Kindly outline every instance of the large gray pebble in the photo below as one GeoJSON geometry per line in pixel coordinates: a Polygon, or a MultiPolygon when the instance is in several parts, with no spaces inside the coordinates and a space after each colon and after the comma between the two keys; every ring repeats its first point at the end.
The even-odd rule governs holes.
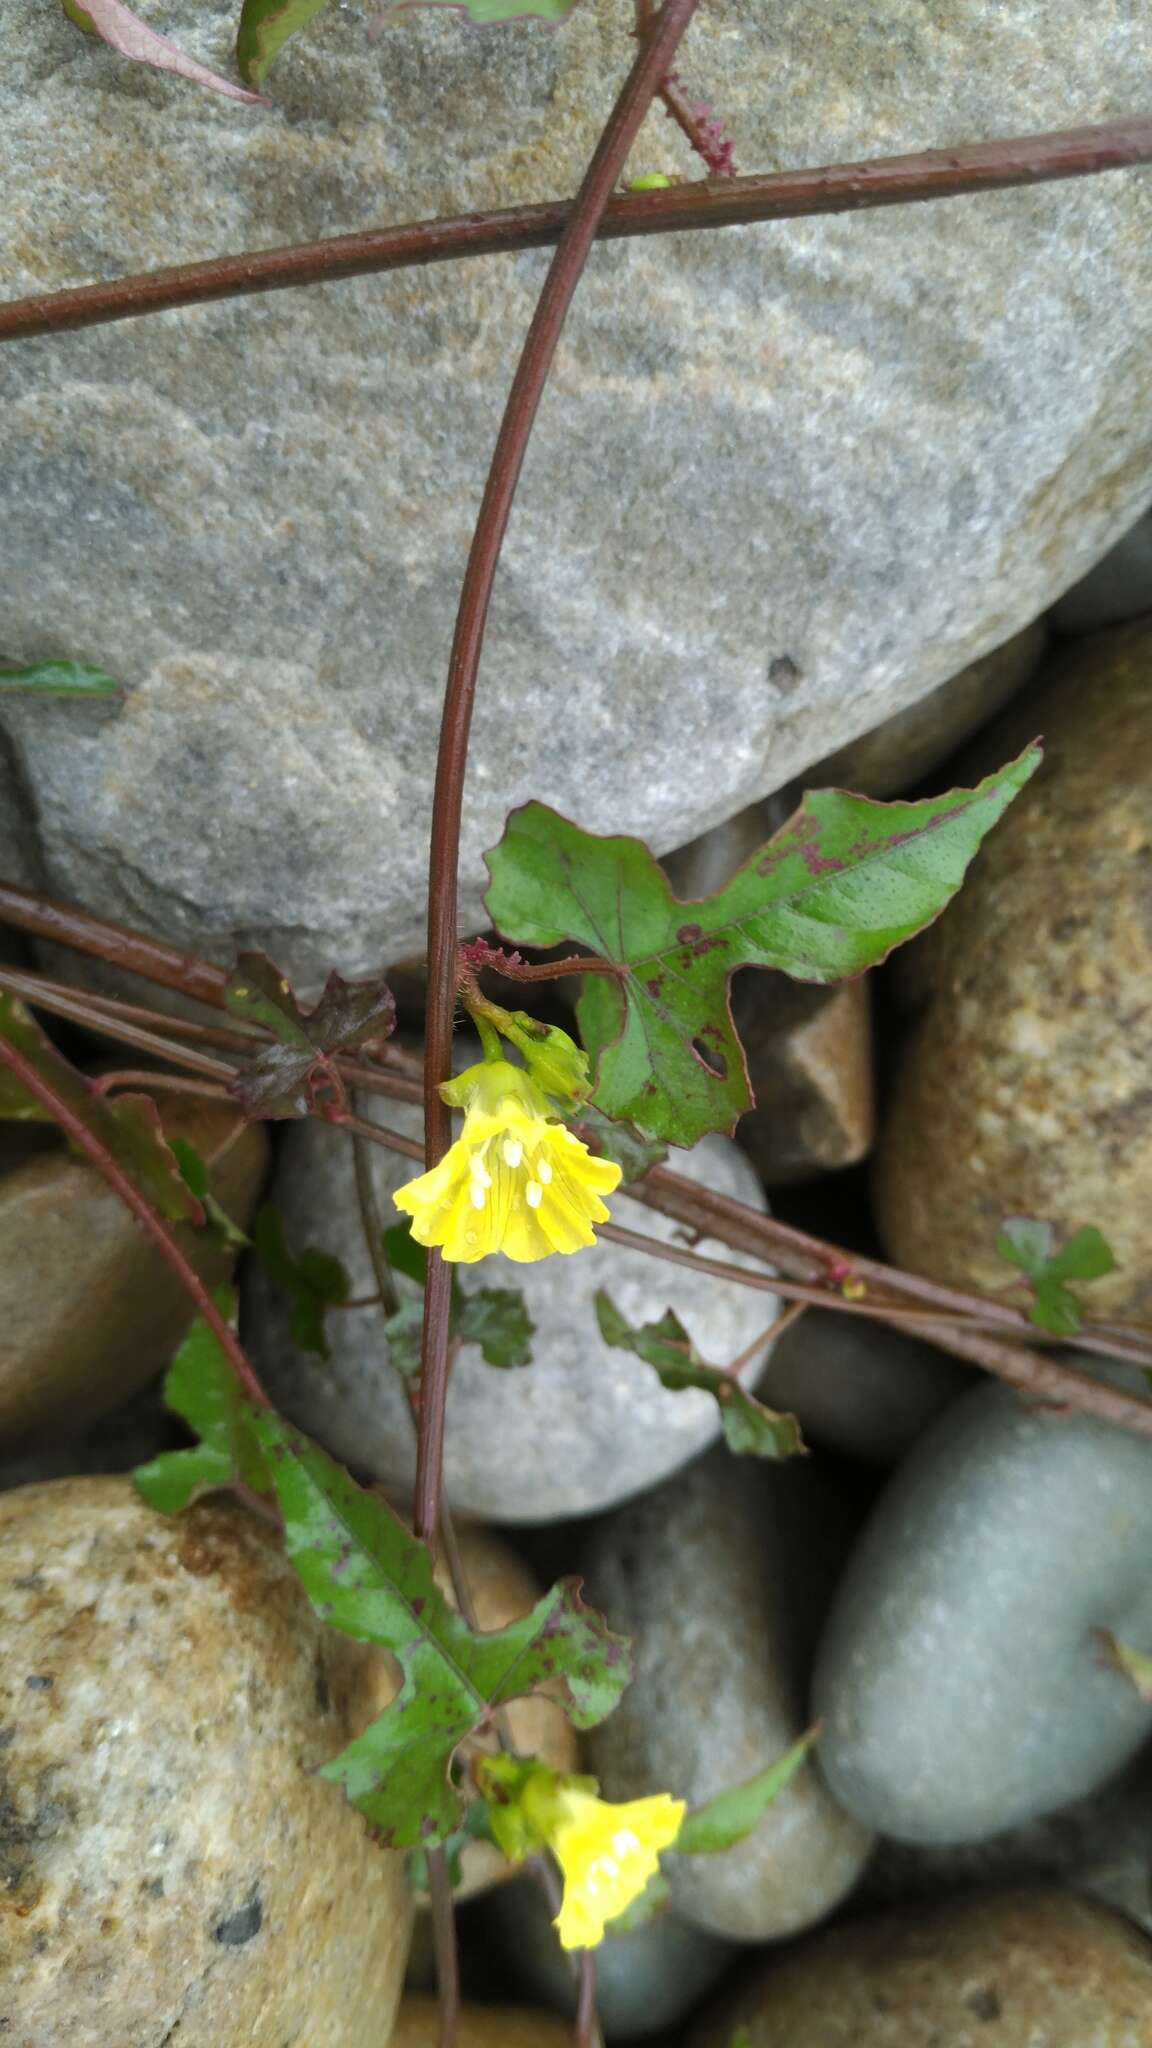
{"type": "MultiPolygon", "coordinates": [[[[589,1757],[608,1797],[625,1799],[667,1789],[695,1806],[764,1770],[802,1734],[812,1653],[847,1542],[847,1518],[810,1464],[761,1465],[718,1450],[657,1491],[606,1520],[598,1529],[588,1557],[590,1594],[634,1643],[637,1675],[618,1708],[589,1737],[589,1757]]],[[[760,1941],[801,1931],[823,1918],[854,1885],[870,1850],[870,1834],[840,1808],[813,1767],[806,1764],[744,1843],[722,1853],[664,1859],[675,1910],[696,1927],[740,1941],[760,1941]]]]}
{"type": "MultiPolygon", "coordinates": [[[[777,1310],[774,1295],[704,1276],[606,1242],[576,1254],[518,1266],[498,1256],[461,1272],[462,1286],[521,1287],[536,1330],[530,1367],[507,1371],[493,1369],[471,1345],[458,1353],[448,1394],[445,1475],[449,1498],[458,1510],[501,1522],[544,1522],[595,1512],[657,1483],[714,1441],[721,1428],[716,1404],[701,1391],[670,1393],[637,1356],[605,1346],[595,1321],[594,1296],[603,1287],[633,1324],[656,1320],[670,1304],[682,1318],[706,1359],[729,1365],[770,1325],[777,1310]]],[[[298,1351],[289,1338],[283,1299],[256,1274],[249,1307],[249,1334],[266,1384],[277,1405],[344,1459],[396,1489],[409,1486],[414,1470],[413,1434],[401,1381],[391,1366],[376,1311],[352,1311],[329,1316],[330,1361],[298,1351]]],[[[316,1123],[294,1128],[285,1141],[274,1191],[292,1246],[318,1245],[344,1259],[357,1294],[372,1292],[347,1138],[316,1123]]],[[[751,1167],[730,1141],[712,1136],[676,1163],[689,1176],[763,1210],[765,1200],[751,1167]]],[[[614,1219],[664,1242],[685,1242],[679,1226],[618,1194],[610,1202],[614,1219]]],[[[379,1149],[373,1151],[374,1176],[382,1208],[395,1218],[390,1193],[418,1171],[405,1157],[379,1149]]],[[[413,1135],[419,1127],[418,1113],[396,1105],[390,1120],[413,1135]]],[[[706,1240],[698,1249],[748,1267],[755,1263],[706,1240]]],[[[749,1381],[761,1370],[767,1347],[758,1348],[743,1371],[749,1381]]]]}
{"type": "Polygon", "coordinates": [[[1058,601],[1050,616],[1059,630],[1072,635],[1093,632],[1101,628],[1126,621],[1152,609],[1152,512],[1148,512],[1058,601]]]}
{"type": "Polygon", "coordinates": [[[861,1820],[898,1839],[943,1844],[977,1841],[1066,1805],[1098,1786],[1129,1759],[1152,1728],[1152,1708],[1098,1659],[1092,1631],[1105,1627],[1141,1651],[1152,1651],[1152,1442],[1098,1422],[1029,1408],[1009,1391],[990,1386],[967,1398],[939,1423],[895,1477],[858,1546],[829,1621],[815,1682],[814,1709],[824,1721],[821,1763],[832,1790],[861,1820]]]}
{"type": "MultiPolygon", "coordinates": [[[[631,1932],[613,1935],[610,1930],[596,1952],[598,2013],[608,2041],[646,2038],[682,2019],[723,1973],[734,1951],[727,1944],[686,1924],[667,1910],[631,1932]]],[[[532,1881],[524,1878],[493,1893],[483,1909],[522,1991],[568,2015],[575,2011],[575,1989],[569,1962],[558,1945],[543,1892],[532,1881]]]]}
{"type": "Polygon", "coordinates": [[[871,1462],[893,1465],[956,1398],[973,1387],[973,1370],[927,1344],[859,1315],[811,1309],[781,1334],[759,1386],[759,1396],[773,1406],[795,1413],[806,1438],[871,1462]]]}
{"type": "MultiPolygon", "coordinates": [[[[464,925],[478,922],[483,863],[509,805],[543,796],[596,831],[638,831],[664,849],[681,843],[940,684],[1030,620],[1122,531],[1149,496],[1152,184],[1141,171],[863,214],[598,246],[590,256],[535,430],[495,594],[474,728],[461,872],[464,925]]],[[[441,690],[468,539],[514,359],[547,263],[534,251],[316,287],[9,345],[2,351],[5,654],[87,654],[126,682],[122,706],[19,705],[3,713],[15,753],[16,848],[28,880],[206,951],[261,941],[304,981],[399,956],[422,938],[428,821],[441,690]]],[[[519,20],[481,35],[445,9],[403,13],[372,41],[364,0],[320,11],[280,56],[268,108],[242,105],[135,66],[80,32],[50,0],[5,0],[0,106],[0,270],[10,297],[206,256],[573,192],[634,53],[628,4],[584,0],[557,35],[519,20]]],[[[690,92],[719,106],[747,170],[849,159],[1129,115],[1152,65],[1152,18],[1143,0],[820,7],[800,0],[714,0],[693,22],[681,60],[690,92]]],[[[217,69],[233,67],[235,0],[167,0],[152,14],[179,46],[217,69]]],[[[693,179],[700,166],[671,122],[652,116],[629,166],[693,179]]]]}

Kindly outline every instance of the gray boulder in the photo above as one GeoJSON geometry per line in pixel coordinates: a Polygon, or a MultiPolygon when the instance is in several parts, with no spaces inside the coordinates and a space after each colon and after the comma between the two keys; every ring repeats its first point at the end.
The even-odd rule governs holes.
{"type": "MultiPolygon", "coordinates": [[[[604,247],[589,264],[536,430],[496,592],[476,719],[462,862],[464,924],[481,921],[482,858],[513,803],[542,796],[596,830],[627,828],[665,850],[683,843],[932,690],[1033,618],[1127,527],[1149,495],[1152,183],[1139,172],[937,205],[604,247]]],[[[9,658],[64,652],[100,661],[128,686],[122,708],[7,708],[16,850],[26,879],[214,954],[260,940],[304,981],[400,956],[420,939],[438,705],[465,551],[512,364],[544,271],[543,256],[412,271],[7,346],[0,352],[5,560],[0,646],[9,658]]],[[[556,34],[528,22],[477,34],[451,13],[401,15],[371,40],[361,6],[330,8],[294,40],[272,74],[273,106],[247,107],[129,65],[39,0],[7,0],[0,102],[0,268],[10,297],[189,258],[572,191],[634,50],[629,8],[584,4],[556,34]]],[[[716,0],[693,26],[681,63],[694,91],[723,110],[746,168],[856,157],[1123,115],[1152,63],[1152,17],[1140,0],[1086,13],[1080,0],[940,13],[889,0],[831,19],[805,0],[716,0]]],[[[202,61],[228,66],[236,5],[168,0],[163,29],[202,61]]],[[[659,111],[647,123],[630,167],[694,177],[700,166],[659,111]]]]}

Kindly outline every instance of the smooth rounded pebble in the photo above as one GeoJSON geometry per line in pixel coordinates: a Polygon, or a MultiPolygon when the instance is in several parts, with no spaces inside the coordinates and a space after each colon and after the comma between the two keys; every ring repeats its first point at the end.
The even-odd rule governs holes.
{"type": "MultiPolygon", "coordinates": [[[[657,1491],[602,1521],[587,1552],[589,1595],[634,1644],[635,1678],[619,1705],[588,1737],[588,1756],[608,1798],[623,1799],[666,1790],[696,1806],[768,1768],[805,1731],[807,1686],[816,1637],[848,1543],[848,1525],[836,1499],[807,1461],[768,1466],[718,1449],[657,1491]]],[[[663,1859],[676,1912],[695,1926],[733,1940],[761,1941],[801,1931],[824,1917],[854,1887],[872,1846],[870,1832],[839,1806],[813,1765],[806,1763],[744,1842],[721,1853],[663,1859]]]]}
{"type": "Polygon", "coordinates": [[[1003,1893],[840,1923],[766,1965],[758,1977],[690,2035],[690,2048],[731,2048],[739,2040],[749,2048],[1148,2048],[1152,2010],[1152,1945],[1118,1916],[1067,1893],[1003,1893]]]}
{"type": "MultiPolygon", "coordinates": [[[[768,1328],[776,1311],[775,1296],[698,1274],[603,1241],[594,1248],[519,1266],[497,1255],[459,1273],[462,1287],[520,1287],[535,1328],[530,1366],[512,1370],[492,1369],[473,1345],[460,1349],[448,1391],[445,1484],[452,1505],[464,1513],[503,1523],[552,1521],[596,1512],[657,1483],[714,1441],[722,1429],[716,1404],[705,1392],[667,1392],[651,1368],[630,1352],[609,1348],[599,1335],[593,1299],[602,1287],[633,1325],[658,1319],[673,1306],[710,1362],[729,1365],[768,1328]]],[[[260,1274],[251,1279],[247,1329],[265,1383],[278,1407],[335,1453],[397,1491],[409,1487],[414,1471],[414,1437],[403,1386],[391,1366],[377,1313],[352,1311],[329,1317],[330,1359],[302,1353],[291,1342],[283,1299],[260,1274]]],[[[315,1123],[294,1127],[285,1138],[274,1190],[291,1246],[318,1245],[344,1259],[356,1294],[372,1292],[349,1147],[343,1134],[315,1123]]],[[[766,1202],[752,1169],[732,1142],[715,1136],[676,1158],[678,1171],[762,1210],[766,1202]]],[[[684,1243],[680,1226],[618,1194],[609,1201],[614,1220],[660,1241],[684,1243]]],[[[404,1156],[373,1148],[373,1174],[382,1211],[396,1218],[390,1195],[417,1170],[404,1156]]],[[[389,1112],[394,1127],[415,1134],[418,1114],[398,1103],[389,1112]]],[[[742,1266],[756,1263],[705,1239],[697,1249],[742,1266]]],[[[752,1384],[768,1350],[764,1344],[741,1370],[752,1384]]]]}
{"type": "Polygon", "coordinates": [[[1099,1658],[1093,1631],[1106,1628],[1137,1650],[1152,1651],[1152,1441],[1099,1422],[1030,1407],[1008,1390],[991,1385],[965,1398],[941,1420],[902,1466],[878,1504],[845,1574],[822,1643],[813,1692],[813,1712],[823,1719],[820,1765],[837,1797],[864,1822],[902,1840],[947,1844],[980,1840],[1061,1807],[1091,1791],[1129,1759],[1152,1729],[1152,1707],[1099,1658]]]}
{"type": "Polygon", "coordinates": [[[976,1377],[970,1368],[927,1344],[864,1317],[811,1308],[775,1342],[771,1358],[757,1389],[760,1398],[774,1407],[795,1413],[806,1439],[883,1466],[895,1464],[954,1400],[973,1387],[976,1377]]]}
{"type": "Polygon", "coordinates": [[[145,1506],[126,1479],[88,1477],[19,1489],[0,1498],[0,1846],[0,2038],[12,2048],[233,2048],[381,2048],[399,1999],[412,1915],[401,1859],[371,1842],[364,1821],[317,1771],[357,1730],[342,1706],[364,1653],[322,1627],[269,1531],[242,1508],[211,1502],[169,1519],[145,1506]]]}

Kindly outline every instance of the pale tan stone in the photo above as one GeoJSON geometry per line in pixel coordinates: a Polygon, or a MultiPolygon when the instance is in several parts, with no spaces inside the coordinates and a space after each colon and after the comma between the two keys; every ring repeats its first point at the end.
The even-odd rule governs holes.
{"type": "Polygon", "coordinates": [[[241,1507],[212,1501],[169,1519],[145,1506],[126,1479],[88,1478],[23,1488],[0,1498],[0,1779],[0,2037],[20,2048],[287,2048],[382,2048],[400,1993],[411,1915],[401,1859],[378,1848],[338,1788],[316,1774],[354,1730],[344,1702],[358,1649],[322,1627],[270,1531],[241,1507]]]}
{"type": "Polygon", "coordinates": [[[738,1123],[737,1140],[769,1187],[786,1185],[859,1162],[871,1148],[875,1127],[870,979],[862,977],[829,989],[794,982],[779,974],[756,972],[739,976],[732,1009],[745,1052],[756,1107],[738,1123]]]}
{"type": "MultiPolygon", "coordinates": [[[[14,1442],[43,1430],[73,1433],[114,1406],[162,1369],[195,1314],[185,1292],[118,1197],[91,1166],[50,1142],[0,1176],[0,1441],[14,1442]]],[[[263,1127],[245,1124],[233,1110],[173,1095],[160,1097],[165,1129],[191,1142],[209,1166],[212,1190],[228,1214],[241,1225],[248,1219],[265,1172],[269,1147],[263,1127]]],[[[226,1278],[234,1262],[230,1255],[204,1248],[189,1228],[179,1227],[177,1238],[204,1279],[213,1285],[226,1278]]]]}
{"type": "Polygon", "coordinates": [[[1003,1218],[1024,1213],[1053,1221],[1062,1236],[1094,1223],[1114,1247],[1118,1271],[1085,1287],[1084,1299],[1101,1315],[1152,1313],[1152,658],[1152,626],[1144,620],[1073,644],[984,736],[972,770],[1006,758],[1039,732],[1046,743],[1043,766],[992,833],[955,902],[915,947],[901,978],[910,997],[925,1003],[902,1057],[878,1156],[877,1211],[888,1249],[899,1263],[949,1283],[1000,1291],[1012,1276],[994,1249],[1003,1218]]]}
{"type": "Polygon", "coordinates": [[[841,1923],[769,1963],[752,1983],[703,2021],[690,2038],[691,2048],[731,2048],[743,2025],[748,2048],[1147,2048],[1152,2038],[1152,1944],[1116,1914],[1069,1893],[1004,1893],[841,1923]]]}
{"type": "MultiPolygon", "coordinates": [[[[460,2010],[455,2048],[571,2048],[572,2028],[554,2017],[521,2007],[464,2005],[460,2010]]],[[[389,2048],[439,2048],[438,2005],[434,1998],[408,1997],[403,2001],[389,2048]]]]}

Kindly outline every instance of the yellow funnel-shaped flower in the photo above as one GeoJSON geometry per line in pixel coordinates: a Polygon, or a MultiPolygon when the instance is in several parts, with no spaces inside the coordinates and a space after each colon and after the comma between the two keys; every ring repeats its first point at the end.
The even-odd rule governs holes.
{"type": "Polygon", "coordinates": [[[617,1164],[595,1158],[569,1128],[550,1119],[549,1103],[524,1070],[505,1061],[483,1061],[444,1086],[445,1099],[465,1109],[464,1132],[438,1164],[394,1193],[394,1203],[412,1218],[412,1237],[425,1246],[440,1246],[445,1260],[470,1264],[496,1251],[523,1264],[557,1252],[570,1253],[596,1243],[592,1223],[607,1221],[609,1212],[600,1197],[616,1188],[622,1175],[617,1164]]]}
{"type": "Polygon", "coordinates": [[[658,1853],[674,1844],[685,1813],[685,1804],[665,1793],[624,1804],[608,1803],[586,1791],[566,1790],[557,1795],[561,1814],[551,1832],[550,1843],[564,1874],[564,1894],[556,1925],[561,1945],[567,1949],[593,1947],[602,1940],[607,1922],[628,1910],[658,1870],[658,1853]]]}

